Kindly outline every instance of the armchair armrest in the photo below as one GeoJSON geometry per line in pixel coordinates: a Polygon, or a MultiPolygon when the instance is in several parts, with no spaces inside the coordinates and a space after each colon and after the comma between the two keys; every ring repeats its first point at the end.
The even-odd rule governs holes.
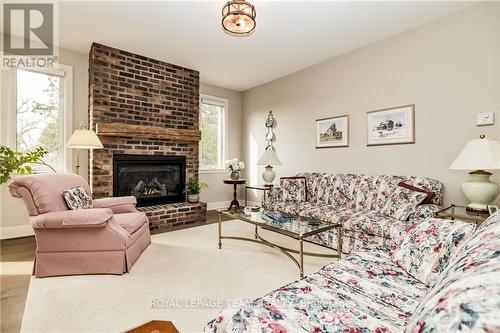
{"type": "Polygon", "coordinates": [[[34,229],[50,229],[63,228],[86,227],[106,227],[107,221],[111,219],[113,215],[113,210],[106,208],[93,208],[95,209],[75,210],[61,211],[51,212],[31,217],[30,220],[31,224],[34,229]]]}
{"type": "Polygon", "coordinates": [[[435,213],[443,208],[442,207],[434,204],[425,204],[415,207],[415,208],[413,212],[409,214],[409,221],[412,223],[417,223],[427,219],[433,217],[434,213],[435,213]]]}
{"type": "Polygon", "coordinates": [[[267,191],[265,198],[266,199],[262,201],[262,207],[269,210],[272,210],[274,205],[277,203],[282,201],[282,195],[281,188],[277,187],[273,187],[267,191]]]}
{"type": "Polygon", "coordinates": [[[93,200],[93,204],[95,208],[109,208],[116,214],[125,213],[136,212],[136,205],[137,201],[136,197],[132,196],[125,196],[121,197],[115,197],[96,199],[93,200]]]}

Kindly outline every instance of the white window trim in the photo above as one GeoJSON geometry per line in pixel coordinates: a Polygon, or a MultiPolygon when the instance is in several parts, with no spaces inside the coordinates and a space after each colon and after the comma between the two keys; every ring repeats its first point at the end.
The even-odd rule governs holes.
{"type": "MultiPolygon", "coordinates": [[[[42,69],[44,70],[29,69],[32,71],[51,75],[64,76],[63,92],[62,97],[63,101],[62,105],[64,117],[63,132],[64,147],[63,154],[65,172],[72,172],[73,166],[73,151],[65,146],[73,132],[73,67],[57,63],[57,67],[53,69],[42,69]]],[[[12,149],[16,150],[17,122],[16,108],[17,106],[17,80],[16,69],[5,71],[6,79],[8,93],[8,97],[6,101],[6,109],[11,111],[5,113],[5,120],[1,120],[7,125],[2,130],[6,132],[5,139],[5,144],[12,149]]],[[[20,68],[24,70],[29,70],[27,69],[20,68]]]]}
{"type": "MultiPolygon", "coordinates": [[[[224,109],[222,123],[223,128],[222,133],[222,164],[226,160],[228,155],[228,117],[229,103],[228,99],[210,95],[204,94],[200,94],[200,109],[204,99],[216,102],[216,103],[224,106],[224,109]]],[[[201,163],[201,140],[199,146],[199,174],[221,173],[228,172],[223,168],[202,168],[201,163]]],[[[199,120],[201,125],[201,111],[200,113],[199,120]]]]}

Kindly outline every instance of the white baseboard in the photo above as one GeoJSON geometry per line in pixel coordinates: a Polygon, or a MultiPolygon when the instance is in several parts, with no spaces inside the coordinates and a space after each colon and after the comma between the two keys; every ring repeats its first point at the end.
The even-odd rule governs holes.
{"type": "Polygon", "coordinates": [[[207,205],[207,210],[221,209],[228,208],[230,204],[231,201],[222,201],[218,202],[208,202],[207,205]]]}
{"type": "Polygon", "coordinates": [[[14,226],[10,227],[6,227],[0,228],[0,239],[4,240],[5,239],[17,238],[22,237],[30,236],[34,234],[33,230],[31,226],[32,225],[27,224],[27,225],[14,226]]]}

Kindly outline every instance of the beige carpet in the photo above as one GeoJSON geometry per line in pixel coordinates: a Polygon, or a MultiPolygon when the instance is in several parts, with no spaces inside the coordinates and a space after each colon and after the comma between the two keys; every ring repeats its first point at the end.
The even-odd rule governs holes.
{"type": "MultiPolygon", "coordinates": [[[[153,235],[152,242],[128,274],[121,276],[109,276],[101,275],[46,278],[42,279],[32,278],[29,289],[22,326],[22,332],[120,332],[151,320],[171,320],[181,333],[200,332],[206,323],[217,315],[227,301],[250,300],[265,294],[280,286],[298,279],[298,269],[292,261],[277,250],[258,244],[233,240],[224,240],[222,251],[217,248],[217,224],[153,235]]],[[[253,236],[253,227],[241,221],[223,222],[223,234],[253,236]]],[[[305,274],[311,273],[335,259],[305,257],[305,274]]],[[[263,230],[262,235],[281,244],[296,248],[298,241],[263,230]]],[[[326,249],[307,244],[305,248],[323,252],[326,249]]]]}

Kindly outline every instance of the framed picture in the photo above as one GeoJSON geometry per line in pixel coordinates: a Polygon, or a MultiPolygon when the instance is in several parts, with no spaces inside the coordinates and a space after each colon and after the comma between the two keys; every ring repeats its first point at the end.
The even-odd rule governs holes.
{"type": "Polygon", "coordinates": [[[321,119],[316,120],[316,148],[348,147],[349,143],[349,118],[347,114],[343,116],[333,117],[321,119]]]}
{"type": "Polygon", "coordinates": [[[415,143],[415,106],[413,103],[412,105],[408,105],[372,111],[367,113],[367,146],[415,143]]]}

